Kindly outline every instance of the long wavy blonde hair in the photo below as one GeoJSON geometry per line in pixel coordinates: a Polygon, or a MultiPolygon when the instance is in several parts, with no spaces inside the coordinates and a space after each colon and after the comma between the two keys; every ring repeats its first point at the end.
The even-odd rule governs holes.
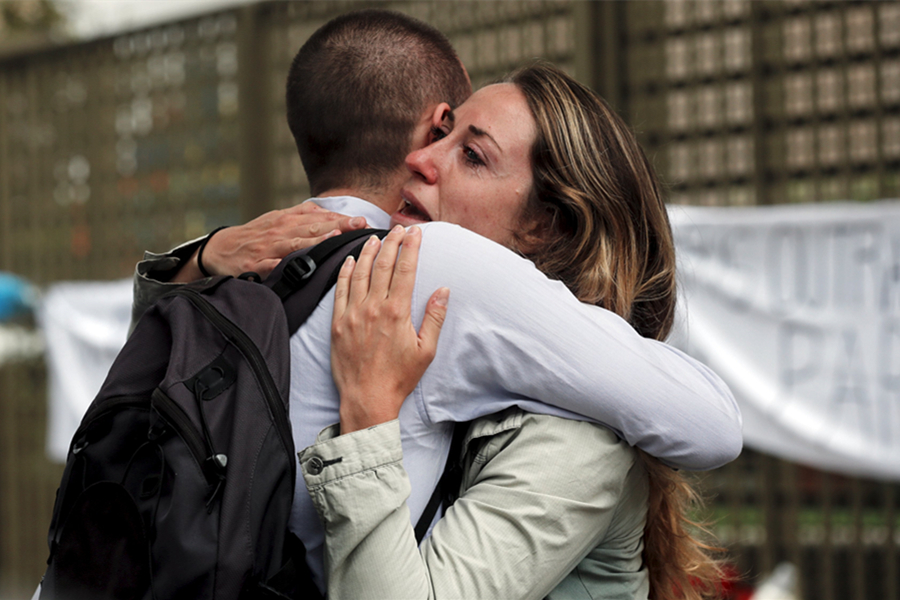
{"type": "MultiPolygon", "coordinates": [[[[521,216],[525,233],[518,236],[518,246],[543,272],[564,282],[581,301],[597,304],[624,317],[642,336],[662,340],[667,337],[673,323],[676,299],[675,254],[671,230],[656,176],[631,130],[602,98],[549,63],[539,62],[511,74],[504,82],[515,84],[523,93],[537,124],[537,135],[531,153],[534,182],[521,216]]],[[[650,575],[650,597],[658,600],[716,598],[723,572],[710,547],[693,536],[687,511],[698,498],[682,475],[645,454],[640,454],[649,478],[649,504],[644,536],[644,562],[650,575]]]]}

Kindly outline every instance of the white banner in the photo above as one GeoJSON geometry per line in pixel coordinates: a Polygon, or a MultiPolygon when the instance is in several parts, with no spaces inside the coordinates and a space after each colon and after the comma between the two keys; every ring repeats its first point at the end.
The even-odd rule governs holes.
{"type": "Polygon", "coordinates": [[[131,314],[132,294],[132,280],[107,282],[67,282],[52,285],[47,291],[39,308],[38,315],[46,343],[49,397],[47,452],[51,460],[65,462],[69,444],[85,412],[105,380],[110,366],[126,341],[131,314]]]}
{"type": "Polygon", "coordinates": [[[679,326],[671,341],[710,366],[728,383],[743,409],[745,444],[761,451],[823,469],[900,481],[900,201],[859,204],[823,204],[741,208],[671,207],[670,212],[677,248],[682,290],[679,326]]]}

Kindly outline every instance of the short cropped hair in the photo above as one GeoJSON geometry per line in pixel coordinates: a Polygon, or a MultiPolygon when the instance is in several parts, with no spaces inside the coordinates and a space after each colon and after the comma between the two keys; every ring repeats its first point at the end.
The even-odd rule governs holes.
{"type": "Polygon", "coordinates": [[[296,55],[288,74],[286,94],[287,118],[314,195],[338,187],[376,188],[398,169],[411,149],[413,130],[426,109],[442,101],[457,107],[471,94],[471,83],[448,38],[433,27],[406,15],[386,10],[371,9],[348,13],[331,20],[313,34],[296,55]]]}

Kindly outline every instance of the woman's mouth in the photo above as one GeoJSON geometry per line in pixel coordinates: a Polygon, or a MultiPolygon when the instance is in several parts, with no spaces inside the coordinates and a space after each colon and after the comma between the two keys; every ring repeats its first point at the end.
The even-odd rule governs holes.
{"type": "Polygon", "coordinates": [[[411,223],[431,222],[432,220],[430,216],[416,204],[403,196],[403,203],[399,210],[394,215],[394,219],[404,224],[411,223]]]}

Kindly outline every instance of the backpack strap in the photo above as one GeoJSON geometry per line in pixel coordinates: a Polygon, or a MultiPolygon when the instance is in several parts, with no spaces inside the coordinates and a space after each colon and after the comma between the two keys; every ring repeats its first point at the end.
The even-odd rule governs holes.
{"type": "Polygon", "coordinates": [[[286,256],[263,283],[270,288],[283,300],[288,322],[289,334],[293,335],[312,313],[326,293],[331,289],[336,282],[339,270],[346,257],[350,255],[358,258],[363,246],[363,239],[375,235],[381,238],[387,235],[388,230],[365,229],[346,233],[336,236],[308,249],[299,250],[286,256]],[[306,291],[302,294],[295,294],[301,289],[306,291]]]}
{"type": "Polygon", "coordinates": [[[458,497],[462,478],[462,449],[465,436],[469,428],[469,423],[456,423],[444,471],[431,497],[415,527],[415,535],[418,544],[422,542],[439,508],[443,503],[444,513],[453,504],[458,497]]]}
{"type": "MultiPolygon", "coordinates": [[[[366,229],[341,234],[310,248],[297,251],[284,258],[263,283],[274,291],[283,301],[288,323],[289,335],[293,335],[312,313],[324,296],[336,283],[340,268],[347,256],[359,257],[365,240],[373,234],[383,239],[389,230],[366,229]],[[302,289],[304,294],[294,293],[302,289]]],[[[302,598],[312,600],[324,600],[314,582],[305,559],[305,549],[301,541],[292,533],[288,531],[285,552],[287,560],[282,569],[267,581],[258,583],[246,599],[263,600],[282,598],[302,598]]],[[[444,473],[415,529],[417,542],[421,542],[443,500],[457,493],[461,479],[461,469],[458,458],[467,426],[457,424],[444,473]]]]}
{"type": "MultiPolygon", "coordinates": [[[[312,247],[291,253],[280,262],[262,284],[273,290],[283,301],[288,324],[289,335],[293,335],[312,313],[324,296],[336,282],[340,268],[348,255],[358,257],[367,238],[374,234],[383,239],[389,230],[366,229],[341,234],[312,247]]],[[[285,560],[280,570],[266,581],[250,582],[241,595],[240,600],[325,600],[314,582],[306,560],[306,552],[302,542],[291,532],[287,530],[284,551],[285,560]]]]}
{"type": "MultiPolygon", "coordinates": [[[[297,251],[284,258],[264,283],[283,299],[290,335],[296,332],[318,305],[321,299],[336,282],[340,267],[348,255],[358,258],[364,243],[363,239],[375,235],[383,239],[389,230],[368,229],[349,232],[336,236],[308,249],[297,251]],[[296,294],[300,289],[304,289],[306,293],[296,294]]],[[[460,423],[455,425],[450,449],[442,476],[415,528],[416,541],[420,543],[427,532],[442,503],[445,510],[453,503],[458,495],[462,477],[461,456],[463,441],[468,428],[468,423],[460,423]]]]}
{"type": "Polygon", "coordinates": [[[320,265],[332,255],[341,251],[343,247],[360,238],[375,234],[379,230],[365,229],[342,234],[324,241],[310,248],[293,252],[283,259],[270,276],[266,282],[284,302],[290,295],[306,286],[306,283],[320,265]]]}
{"type": "MultiPolygon", "coordinates": [[[[358,258],[364,243],[363,239],[375,235],[383,239],[389,230],[366,229],[345,233],[327,240],[309,249],[300,250],[285,257],[264,283],[275,291],[284,302],[290,335],[296,332],[318,305],[322,298],[336,283],[339,270],[347,256],[358,258]],[[302,288],[306,293],[295,294],[302,288]]],[[[416,540],[420,543],[427,532],[441,504],[446,508],[450,506],[458,494],[462,473],[460,462],[463,440],[468,429],[468,424],[456,424],[444,472],[415,528],[416,540]]]]}

